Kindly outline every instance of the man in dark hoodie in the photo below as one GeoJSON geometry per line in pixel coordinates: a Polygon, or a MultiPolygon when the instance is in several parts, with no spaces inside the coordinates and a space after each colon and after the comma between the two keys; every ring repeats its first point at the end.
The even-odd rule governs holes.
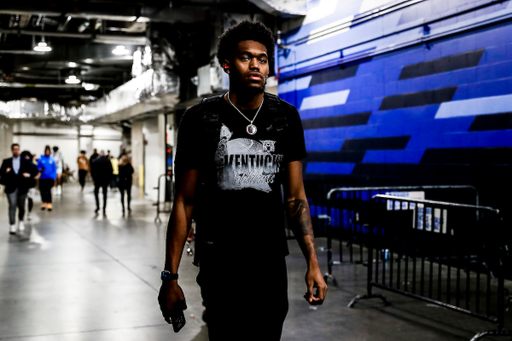
{"type": "Polygon", "coordinates": [[[17,229],[21,232],[24,230],[24,225],[25,203],[28,191],[30,187],[30,183],[38,173],[37,168],[28,160],[20,156],[20,148],[19,144],[15,143],[11,145],[12,156],[11,158],[4,159],[0,168],[0,181],[5,187],[5,192],[8,198],[9,208],[10,234],[16,234],[17,229]],[[15,224],[16,214],[16,210],[18,210],[18,229],[15,224]]]}
{"type": "Polygon", "coordinates": [[[103,215],[106,215],[107,194],[108,190],[108,186],[111,180],[113,174],[113,170],[111,162],[109,158],[105,156],[104,150],[101,150],[99,156],[91,164],[91,173],[94,183],[95,188],[94,191],[96,203],[96,208],[95,213],[97,214],[100,208],[99,199],[99,191],[101,186],[103,193],[103,215]]]}

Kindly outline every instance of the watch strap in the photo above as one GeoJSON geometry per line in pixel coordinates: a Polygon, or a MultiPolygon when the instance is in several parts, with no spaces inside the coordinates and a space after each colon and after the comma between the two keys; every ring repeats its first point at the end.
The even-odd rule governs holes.
{"type": "Polygon", "coordinates": [[[171,271],[165,270],[161,272],[161,279],[162,281],[166,281],[177,280],[179,276],[178,276],[177,272],[176,274],[169,272],[171,271]]]}

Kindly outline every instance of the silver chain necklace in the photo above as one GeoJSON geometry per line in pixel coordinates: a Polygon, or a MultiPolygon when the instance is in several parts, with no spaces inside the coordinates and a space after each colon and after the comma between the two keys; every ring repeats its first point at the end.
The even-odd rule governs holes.
{"type": "Polygon", "coordinates": [[[227,93],[227,99],[230,104],[248,121],[251,123],[246,127],[246,131],[249,135],[253,135],[256,134],[257,130],[257,128],[253,123],[255,120],[262,107],[264,100],[263,98],[262,101],[255,115],[252,120],[251,120],[244,115],[231,101],[229,95],[229,90],[227,93]]]}

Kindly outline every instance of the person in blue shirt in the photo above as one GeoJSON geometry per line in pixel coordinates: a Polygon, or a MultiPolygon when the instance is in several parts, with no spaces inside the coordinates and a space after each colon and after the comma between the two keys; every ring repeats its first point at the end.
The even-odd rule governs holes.
{"type": "Polygon", "coordinates": [[[57,169],[55,161],[52,156],[50,146],[46,146],[45,149],[44,155],[41,155],[38,161],[38,168],[41,173],[39,181],[39,187],[41,195],[41,199],[42,203],[41,210],[45,210],[52,211],[52,197],[51,190],[57,177],[57,169]]]}

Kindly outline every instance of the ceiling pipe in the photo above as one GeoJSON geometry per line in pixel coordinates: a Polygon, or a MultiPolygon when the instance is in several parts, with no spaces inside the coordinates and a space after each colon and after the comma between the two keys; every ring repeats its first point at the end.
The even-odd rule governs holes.
{"type": "Polygon", "coordinates": [[[4,29],[0,29],[0,34],[23,35],[41,36],[50,37],[76,38],[81,39],[90,39],[94,42],[108,44],[119,44],[142,45],[150,45],[149,39],[145,36],[132,36],[110,35],[98,34],[98,35],[87,33],[78,33],[56,32],[49,32],[25,30],[18,30],[14,29],[8,30],[4,29]]]}
{"type": "Polygon", "coordinates": [[[44,52],[40,52],[32,50],[0,50],[0,54],[16,54],[35,55],[43,55],[46,53],[44,52]]]}
{"type": "Polygon", "coordinates": [[[11,82],[13,83],[0,82],[0,88],[53,88],[57,89],[68,88],[82,88],[82,85],[64,84],[35,84],[23,83],[11,82]]]}
{"type": "MultiPolygon", "coordinates": [[[[58,12],[42,8],[20,9],[15,6],[0,4],[0,14],[17,15],[43,15],[49,17],[60,17],[61,15],[72,18],[91,19],[109,20],[114,21],[124,21],[131,22],[135,21],[144,22],[166,22],[170,23],[181,22],[192,23],[204,20],[205,16],[204,9],[200,7],[196,10],[185,10],[173,8],[158,9],[154,7],[143,6],[138,9],[134,8],[128,8],[122,13],[118,11],[110,10],[101,11],[84,9],[79,12],[58,12]]],[[[206,8],[217,5],[213,2],[203,6],[206,8]]]]}

